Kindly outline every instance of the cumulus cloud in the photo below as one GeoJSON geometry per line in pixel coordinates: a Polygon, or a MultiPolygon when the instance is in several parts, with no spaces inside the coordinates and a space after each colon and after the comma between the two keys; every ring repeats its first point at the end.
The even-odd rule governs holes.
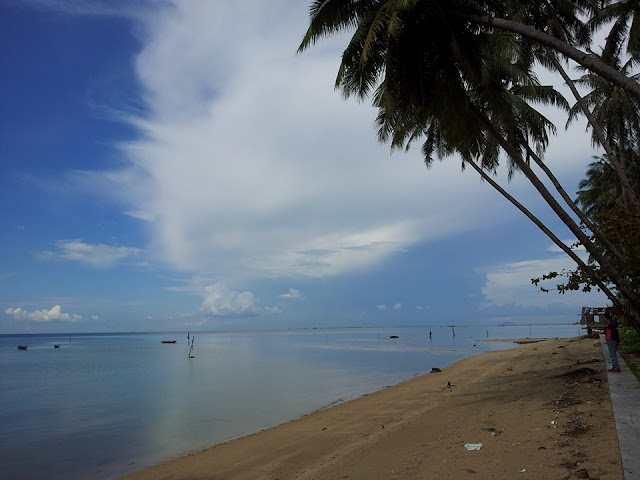
{"type": "Polygon", "coordinates": [[[57,250],[41,252],[38,257],[44,260],[64,260],[81,262],[99,268],[105,268],[110,267],[125,259],[141,255],[141,250],[133,247],[123,247],[111,246],[103,244],[91,244],[83,242],[80,238],[73,240],[64,240],[56,242],[57,250]]]}
{"type": "Polygon", "coordinates": [[[62,313],[61,305],[56,305],[47,311],[46,309],[33,311],[29,312],[19,307],[17,308],[9,308],[5,309],[5,313],[14,318],[20,320],[24,320],[42,323],[53,322],[78,322],[84,318],[80,315],[76,314],[62,313]]]}
{"type": "Polygon", "coordinates": [[[201,305],[201,310],[216,316],[234,316],[258,314],[253,293],[248,291],[242,292],[232,291],[220,282],[215,284],[204,287],[204,299],[201,305]]]}
{"type": "Polygon", "coordinates": [[[304,298],[299,290],[293,288],[289,288],[289,291],[286,293],[280,294],[280,298],[288,300],[300,299],[304,298]]]}
{"type": "Polygon", "coordinates": [[[392,309],[395,310],[400,310],[402,309],[402,305],[401,303],[397,303],[393,305],[392,309]]]}
{"type": "Polygon", "coordinates": [[[380,310],[384,311],[388,309],[388,308],[386,304],[381,304],[376,306],[377,309],[380,310]]]}
{"type": "Polygon", "coordinates": [[[277,307],[262,307],[258,306],[254,294],[249,291],[240,292],[232,290],[221,282],[205,286],[203,290],[203,301],[201,305],[201,311],[215,316],[224,317],[247,316],[257,315],[262,313],[273,314],[278,314],[282,311],[277,307]]]}

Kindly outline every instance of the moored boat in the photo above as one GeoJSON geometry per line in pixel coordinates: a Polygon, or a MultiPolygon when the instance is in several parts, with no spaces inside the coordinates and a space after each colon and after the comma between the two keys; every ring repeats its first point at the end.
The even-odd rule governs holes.
{"type": "Polygon", "coordinates": [[[168,344],[174,344],[178,341],[176,340],[161,340],[161,343],[168,344]]]}
{"type": "Polygon", "coordinates": [[[20,345],[16,348],[19,350],[27,350],[27,346],[20,345]]]}

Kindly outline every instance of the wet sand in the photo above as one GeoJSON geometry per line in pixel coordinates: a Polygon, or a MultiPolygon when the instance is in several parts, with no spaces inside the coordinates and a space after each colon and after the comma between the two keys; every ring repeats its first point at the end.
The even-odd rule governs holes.
{"type": "Polygon", "coordinates": [[[524,344],[510,350],[486,353],[459,361],[437,373],[421,375],[397,385],[330,408],[313,413],[291,422],[134,472],[121,478],[128,480],[153,479],[211,480],[358,479],[549,479],[598,478],[602,480],[622,480],[622,470],[602,351],[598,339],[553,339],[524,344]],[[468,450],[465,445],[482,443],[480,450],[468,450]]]}

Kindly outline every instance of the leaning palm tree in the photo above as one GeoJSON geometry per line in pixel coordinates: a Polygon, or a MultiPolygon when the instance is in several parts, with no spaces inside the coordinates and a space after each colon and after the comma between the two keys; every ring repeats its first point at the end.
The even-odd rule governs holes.
{"type": "MultiPolygon", "coordinates": [[[[577,199],[591,219],[598,224],[601,229],[610,233],[610,237],[615,239],[616,248],[623,254],[619,256],[613,256],[605,245],[603,250],[610,255],[618,270],[630,279],[632,286],[636,291],[640,291],[640,241],[640,213],[629,208],[624,198],[618,176],[607,157],[603,156],[590,164],[585,177],[580,183],[577,199]]],[[[640,181],[640,155],[636,152],[632,159],[629,171],[636,181],[640,181]]],[[[640,321],[636,318],[631,324],[640,332],[640,321]]]]}
{"type": "Polygon", "coordinates": [[[617,181],[615,171],[605,156],[597,159],[589,165],[585,178],[580,181],[577,196],[579,202],[588,215],[593,216],[619,203],[619,200],[622,196],[620,185],[617,181]]]}
{"type": "MultiPolygon", "coordinates": [[[[325,0],[313,2],[310,26],[299,49],[303,50],[322,37],[350,28],[356,29],[343,55],[335,86],[346,96],[355,95],[361,98],[371,95],[378,110],[379,140],[391,142],[392,148],[409,146],[416,139],[424,137],[423,152],[428,166],[432,161],[432,154],[442,157],[456,153],[466,162],[478,160],[484,169],[495,169],[501,149],[508,154],[511,172],[521,171],[605,271],[631,303],[640,311],[640,299],[625,279],[561,206],[533,171],[529,163],[530,151],[543,154],[552,125],[526,102],[527,96],[561,104],[559,97],[547,88],[546,96],[531,70],[531,62],[519,62],[519,37],[478,27],[469,21],[469,2],[462,3],[440,0],[372,0],[350,1],[325,0]]],[[[595,283],[602,284],[602,278],[594,278],[595,283]]]]}
{"type": "Polygon", "coordinates": [[[485,27],[499,29],[527,38],[534,42],[545,46],[574,61],[586,69],[627,91],[631,95],[640,99],[640,85],[636,80],[625,75],[619,71],[582,51],[571,44],[549,33],[543,32],[529,25],[515,21],[510,18],[501,18],[493,12],[489,14],[470,11],[461,11],[456,13],[470,21],[485,27]]]}
{"type": "MultiPolygon", "coordinates": [[[[629,95],[624,90],[604,81],[596,75],[587,72],[575,83],[580,86],[585,87],[590,91],[570,110],[569,118],[567,124],[573,121],[587,108],[595,120],[601,127],[605,142],[612,146],[612,151],[608,153],[608,161],[618,176],[619,184],[622,191],[622,197],[626,205],[636,210],[640,210],[640,185],[635,180],[634,176],[629,174],[628,170],[632,163],[634,152],[640,151],[640,101],[629,95]]],[[[623,61],[621,57],[620,44],[615,52],[610,49],[602,54],[603,61],[610,63],[625,73],[630,73],[634,64],[633,58],[623,61]]],[[[600,143],[601,138],[593,130],[592,140],[594,144],[600,143]]],[[[639,78],[638,74],[631,77],[639,78]]]]}
{"type": "Polygon", "coordinates": [[[622,0],[620,1],[606,1],[602,7],[595,10],[589,21],[589,27],[594,30],[612,22],[611,29],[606,41],[604,51],[605,55],[609,52],[615,54],[621,47],[626,49],[626,53],[631,57],[640,58],[640,0],[622,0]]]}
{"type": "MultiPolygon", "coordinates": [[[[385,24],[393,29],[401,26],[403,12],[421,12],[427,22],[425,26],[430,29],[439,27],[441,22],[455,24],[455,18],[472,28],[490,31],[497,30],[507,32],[547,47],[624,89],[640,100],[640,84],[608,65],[582,51],[568,37],[556,36],[559,28],[538,29],[528,23],[527,18],[518,15],[519,6],[523,4],[538,5],[536,1],[488,0],[314,0],[310,8],[310,24],[298,51],[303,50],[324,36],[333,34],[358,25],[363,18],[375,10],[377,18],[373,19],[376,33],[380,33],[385,24]]],[[[548,12],[559,13],[569,11],[569,15],[558,17],[566,25],[566,19],[579,8],[585,11],[595,11],[597,4],[588,0],[573,1],[561,0],[547,0],[548,12]]],[[[372,47],[375,34],[369,38],[368,47],[372,47]]],[[[603,0],[607,5],[610,0],[603,0]]]]}

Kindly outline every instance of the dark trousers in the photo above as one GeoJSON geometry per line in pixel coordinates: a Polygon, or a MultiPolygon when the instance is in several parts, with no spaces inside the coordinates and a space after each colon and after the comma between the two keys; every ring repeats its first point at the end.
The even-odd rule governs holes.
{"type": "Polygon", "coordinates": [[[617,347],[618,343],[614,340],[607,340],[606,342],[608,347],[609,355],[611,359],[612,365],[612,369],[617,370],[621,369],[620,368],[619,363],[617,355],[617,347]]]}

